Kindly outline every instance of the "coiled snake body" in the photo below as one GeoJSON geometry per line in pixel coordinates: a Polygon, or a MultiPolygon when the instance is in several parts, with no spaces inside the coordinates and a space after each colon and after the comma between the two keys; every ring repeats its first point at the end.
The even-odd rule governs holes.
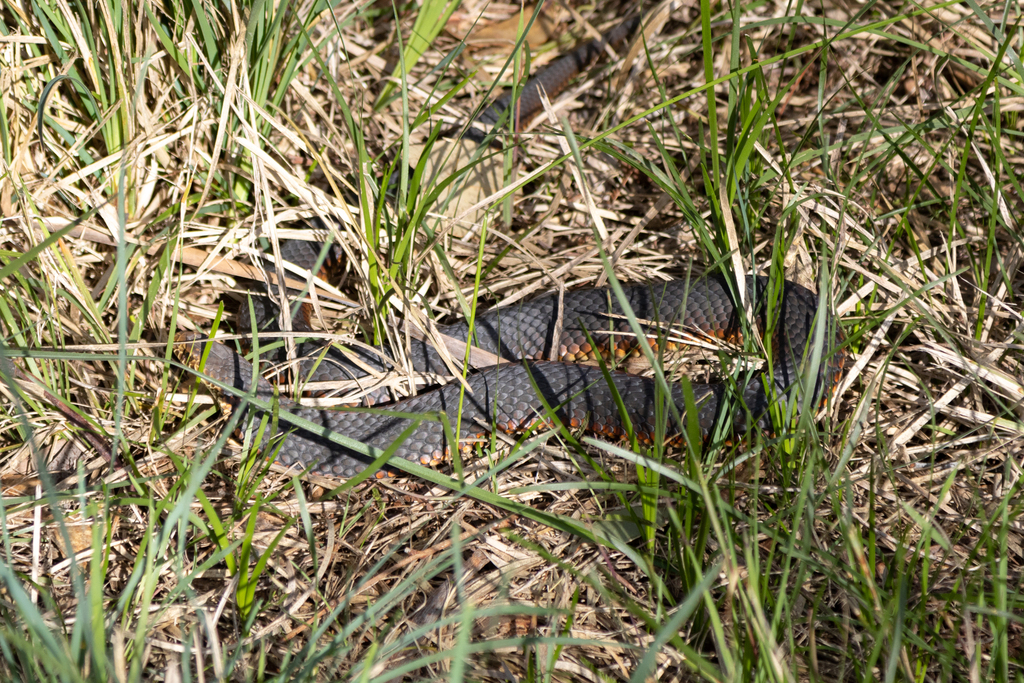
{"type": "MultiPolygon", "coordinates": [[[[567,292],[560,303],[556,294],[480,314],[473,329],[472,344],[512,362],[483,369],[467,377],[468,392],[455,383],[394,403],[382,414],[314,409],[281,399],[280,409],[334,432],[385,451],[410,428],[392,456],[432,465],[445,458],[456,444],[450,443],[443,422],[388,414],[445,413],[459,441],[482,434],[492,427],[512,432],[551,418],[545,404],[562,423],[614,438],[625,434],[629,425],[641,440],[653,439],[659,397],[653,380],[613,370],[607,377],[599,367],[577,364],[596,355],[625,351],[634,344],[622,307],[609,289],[601,288],[567,292]],[[554,339],[559,311],[564,322],[559,339],[554,339]]],[[[725,384],[693,385],[700,428],[706,436],[727,404],[731,404],[732,429],[741,434],[754,424],[767,428],[773,392],[782,399],[807,369],[815,323],[825,326],[815,374],[806,385],[819,401],[836,384],[845,356],[837,350],[839,339],[829,312],[818,315],[818,296],[798,284],[784,281],[781,295],[770,300],[766,277],[748,277],[745,283],[759,331],[767,329],[769,305],[775,312],[772,336],[764,341],[771,349],[772,365],[738,390],[736,402],[724,401],[725,384]]],[[[744,328],[733,288],[723,276],[710,276],[699,279],[626,286],[626,302],[637,320],[676,324],[724,339],[738,340],[744,328]]],[[[367,458],[320,435],[300,428],[288,434],[278,450],[279,461],[334,476],[350,478],[367,467],[367,458]]],[[[552,64],[524,86],[518,106],[522,121],[539,107],[540,88],[554,95],[603,49],[604,42],[594,40],[552,64]]],[[[202,370],[211,378],[267,401],[274,397],[273,387],[258,375],[253,388],[253,367],[233,350],[213,342],[202,370]]],[[[299,371],[311,381],[357,379],[387,367],[377,354],[357,350],[354,360],[332,349],[312,373],[308,363],[299,371]]],[[[437,353],[425,342],[413,341],[408,355],[415,370],[445,374],[448,370],[437,353]]],[[[176,351],[185,363],[197,368],[203,351],[202,335],[179,334],[176,351]]],[[[318,249],[300,241],[280,245],[287,258],[309,268],[318,249]]],[[[488,124],[496,123],[510,103],[499,99],[477,119],[488,124]]],[[[440,329],[441,333],[467,343],[471,339],[467,323],[456,323],[440,329]]],[[[637,20],[627,20],[606,37],[615,44],[633,32],[637,20]]],[[[685,412],[682,389],[673,385],[670,398],[681,414],[685,412]]],[[[668,437],[679,433],[678,424],[668,423],[668,437]]],[[[233,409],[242,403],[233,394],[226,399],[233,409]]],[[[281,420],[280,431],[292,429],[281,420]]]]}
{"type": "MultiPolygon", "coordinates": [[[[389,413],[445,413],[451,426],[460,425],[459,440],[481,435],[488,426],[515,432],[546,416],[544,405],[554,409],[562,423],[612,437],[624,434],[628,423],[642,440],[650,440],[654,434],[657,400],[654,380],[612,370],[609,383],[599,367],[572,362],[633,344],[622,308],[608,288],[594,288],[565,293],[561,306],[565,324],[555,345],[550,342],[560,302],[554,294],[524,304],[488,311],[475,322],[474,345],[520,363],[495,365],[469,376],[467,393],[456,383],[392,404],[389,413]],[[549,357],[553,347],[562,361],[528,360],[549,357]],[[625,422],[616,402],[616,391],[627,413],[625,422]]],[[[771,344],[773,363],[770,370],[754,377],[743,387],[732,413],[733,429],[745,433],[752,417],[760,427],[769,427],[770,386],[782,395],[801,379],[816,323],[826,325],[818,372],[809,386],[819,398],[834,386],[843,366],[843,354],[835,352],[838,336],[827,313],[818,319],[818,297],[804,287],[787,281],[777,305],[771,344]]],[[[724,339],[738,340],[743,328],[734,296],[724,277],[711,276],[689,282],[682,280],[625,287],[627,301],[637,320],[671,322],[724,339]]],[[[281,409],[383,451],[415,422],[408,417],[306,408],[282,399],[281,409]]],[[[367,458],[322,436],[300,429],[288,435],[277,455],[284,464],[310,467],[323,474],[350,478],[366,467],[367,458]]],[[[442,421],[422,420],[398,447],[393,456],[433,465],[452,452],[442,421]]],[[[214,342],[203,369],[208,376],[246,393],[252,392],[253,367],[230,348],[214,342]]],[[[357,363],[336,352],[319,364],[316,380],[366,377],[362,364],[383,370],[383,364],[375,354],[362,352],[357,363]]],[[[724,406],[724,384],[694,385],[700,429],[706,435],[724,406]]],[[[767,329],[768,277],[750,277],[745,284],[753,298],[758,329],[767,329]]],[[[409,359],[419,371],[445,372],[440,356],[424,342],[413,342],[409,359]]],[[[197,366],[203,344],[179,344],[179,355],[190,365],[197,366]]],[[[467,342],[470,327],[464,322],[441,328],[442,334],[467,342]]],[[[273,397],[273,386],[258,377],[254,394],[265,401],[273,397]]],[[[681,387],[673,386],[671,399],[681,413],[686,412],[681,387]]],[[[184,335],[179,341],[202,340],[202,335],[184,335]]],[[[670,424],[668,437],[678,433],[678,426],[670,424]]]]}

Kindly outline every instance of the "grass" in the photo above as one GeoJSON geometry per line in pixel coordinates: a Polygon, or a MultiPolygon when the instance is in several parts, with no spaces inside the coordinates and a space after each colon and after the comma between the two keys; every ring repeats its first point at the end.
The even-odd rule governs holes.
{"type": "Polygon", "coordinates": [[[608,59],[505,152],[466,159],[504,189],[460,227],[434,208],[456,176],[403,162],[483,103],[485,96],[566,49],[587,23],[603,30],[627,12],[623,3],[554,18],[556,27],[517,62],[504,46],[461,45],[453,35],[511,18],[513,43],[532,18],[500,5],[424,3],[423,8],[313,2],[241,5],[41,2],[4,7],[0,122],[0,280],[3,559],[0,564],[0,676],[24,680],[788,680],[1024,681],[1022,567],[1020,241],[1022,64],[1016,5],[972,3],[709,3],[677,8],[648,34],[630,69],[608,59]],[[348,255],[340,281],[316,288],[319,313],[330,330],[400,347],[402,318],[459,316],[556,288],[679,276],[690,264],[740,274],[753,269],[798,280],[830,298],[851,355],[839,392],[821,416],[775,417],[779,435],[648,450],[565,432],[531,434],[443,471],[355,485],[270,468],[254,444],[233,441],[208,393],[194,389],[166,340],[181,329],[230,330],[247,257],[270,251],[309,217],[322,217],[348,255]],[[384,200],[394,173],[399,200],[384,200]]]}

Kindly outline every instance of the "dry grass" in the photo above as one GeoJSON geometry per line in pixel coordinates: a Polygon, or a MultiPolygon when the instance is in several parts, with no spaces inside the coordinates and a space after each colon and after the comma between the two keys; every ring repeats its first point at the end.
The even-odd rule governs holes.
{"type": "MultiPolygon", "coordinates": [[[[465,1],[379,107],[382,83],[397,62],[395,11],[384,5],[217,6],[217,14],[158,5],[97,2],[5,7],[2,60],[0,294],[4,505],[0,663],[5,679],[352,679],[596,680],[1021,680],[1024,655],[1020,452],[1024,434],[1020,218],[1024,73],[1013,5],[770,2],[709,12],[697,3],[676,3],[626,59],[606,60],[519,137],[520,145],[481,161],[477,171],[504,191],[456,222],[436,210],[431,185],[404,175],[385,206],[381,191],[435,130],[463,123],[483,102],[510,49],[482,40],[445,64],[467,30],[517,16],[518,7],[465,1]],[[400,354],[404,320],[460,318],[468,305],[512,303],[534,293],[603,283],[610,266],[621,281],[680,276],[690,267],[781,272],[831,297],[854,360],[823,420],[802,419],[780,440],[757,435],[742,445],[710,443],[696,453],[649,453],[645,468],[622,446],[536,437],[512,446],[509,460],[458,463],[452,472],[351,486],[279,472],[228,438],[211,400],[171,358],[167,335],[182,329],[232,329],[231,312],[249,290],[250,258],[288,236],[316,237],[299,218],[326,218],[348,255],[338,281],[315,288],[321,325],[342,335],[369,330],[400,354]]],[[[547,8],[548,51],[532,51],[531,71],[571,45],[571,36],[613,25],[629,7],[605,4],[594,14],[547,8]]],[[[398,14],[404,45],[417,15],[398,14]]]]}

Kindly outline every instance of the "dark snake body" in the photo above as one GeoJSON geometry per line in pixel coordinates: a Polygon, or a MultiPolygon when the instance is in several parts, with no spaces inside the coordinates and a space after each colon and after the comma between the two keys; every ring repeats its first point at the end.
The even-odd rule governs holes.
{"type": "MultiPolygon", "coordinates": [[[[284,399],[279,404],[281,410],[378,449],[387,450],[410,427],[412,431],[397,447],[393,456],[432,465],[450,455],[453,447],[440,420],[406,418],[392,414],[445,414],[453,430],[458,424],[458,440],[479,436],[491,428],[514,432],[548,419],[545,403],[562,423],[612,438],[623,436],[630,425],[642,441],[653,439],[659,398],[653,380],[612,370],[609,381],[597,366],[577,364],[601,354],[615,355],[634,346],[623,311],[610,290],[601,288],[567,292],[560,303],[557,294],[483,313],[476,319],[471,344],[512,362],[483,369],[467,377],[468,392],[457,382],[389,405],[388,414],[310,409],[284,399]],[[560,337],[554,341],[559,311],[564,322],[560,337]],[[615,396],[620,397],[626,414],[621,415],[615,396]]],[[[815,293],[787,281],[774,304],[774,332],[766,344],[772,348],[773,365],[740,388],[731,416],[733,430],[741,434],[754,424],[769,427],[770,386],[781,396],[799,381],[809,349],[819,302],[815,293]]],[[[724,277],[712,276],[690,282],[682,280],[625,287],[628,306],[638,320],[679,325],[724,339],[738,340],[743,328],[733,292],[724,277]]],[[[523,122],[539,110],[541,90],[553,98],[609,44],[617,45],[634,32],[639,19],[628,19],[599,41],[591,41],[556,61],[526,83],[520,93],[515,120],[523,122]]],[[[339,477],[351,477],[366,468],[367,458],[316,433],[290,427],[283,419],[278,430],[287,433],[277,453],[280,462],[339,477]]],[[[313,358],[303,362],[299,373],[310,382],[367,378],[366,369],[381,373],[390,369],[382,354],[360,349],[344,353],[331,346],[317,363],[323,349],[319,342],[299,346],[299,354],[313,358]]],[[[203,371],[213,379],[263,400],[271,400],[275,389],[260,376],[252,387],[253,370],[249,362],[221,343],[212,343],[203,371]]],[[[817,371],[809,386],[818,402],[836,383],[844,362],[831,316],[826,310],[819,320],[825,327],[817,371]]],[[[708,434],[726,403],[724,384],[693,385],[701,433],[708,434]]],[[[441,374],[449,372],[439,355],[426,342],[412,341],[408,359],[415,370],[441,374]]],[[[767,278],[750,276],[745,284],[754,308],[758,330],[765,330],[768,309],[767,278]]],[[[297,240],[280,243],[283,258],[311,270],[322,246],[297,240]]],[[[177,352],[188,365],[199,368],[202,335],[185,334],[178,341],[177,352]]],[[[498,123],[512,102],[506,95],[484,110],[477,120],[490,127],[498,123]]],[[[470,342],[469,324],[463,322],[441,327],[439,332],[462,342],[470,342]]],[[[671,387],[671,400],[681,414],[685,412],[682,390],[678,385],[671,387]]],[[[257,318],[273,317],[274,312],[258,300],[257,318]]],[[[666,438],[679,434],[679,426],[669,421],[666,438]]],[[[237,395],[226,395],[232,410],[242,404],[237,395]]],[[[481,142],[487,136],[471,129],[466,135],[481,142]]],[[[292,329],[308,329],[297,317],[292,329]]],[[[381,394],[372,394],[369,403],[381,400],[381,394]]],[[[658,336],[658,326],[648,334],[658,336]]]]}
{"type": "MultiPolygon", "coordinates": [[[[452,428],[459,424],[459,440],[478,436],[491,427],[515,432],[545,417],[544,404],[554,409],[561,423],[615,438],[627,430],[614,397],[618,391],[635,434],[649,442],[654,433],[657,399],[654,380],[613,370],[610,385],[598,367],[562,361],[524,360],[548,357],[558,308],[558,295],[548,295],[524,304],[495,309],[480,315],[475,326],[474,345],[520,363],[496,365],[468,376],[469,391],[463,395],[458,382],[390,405],[388,413],[445,413],[452,428]]],[[[784,393],[799,382],[809,351],[818,310],[818,297],[805,288],[787,281],[777,305],[774,332],[769,339],[774,361],[770,371],[755,376],[742,389],[731,415],[733,431],[744,433],[752,423],[769,428],[770,386],[775,388],[784,402],[784,393]]],[[[725,278],[711,276],[690,282],[681,280],[625,287],[626,298],[637,319],[670,323],[725,339],[738,339],[742,333],[739,311],[725,278]]],[[[606,287],[566,292],[561,305],[565,324],[556,347],[558,357],[577,360],[630,343],[629,327],[613,294],[606,287]],[[589,332],[598,349],[591,348],[584,331],[589,332]]],[[[280,409],[380,450],[388,449],[415,420],[402,416],[305,408],[282,399],[280,409]]],[[[300,429],[287,436],[277,455],[283,464],[307,467],[327,475],[350,477],[366,468],[367,458],[322,436],[300,429]]],[[[397,448],[393,456],[424,464],[436,464],[453,452],[440,421],[422,420],[397,448]]],[[[252,366],[227,346],[214,342],[203,370],[208,376],[246,393],[252,391],[252,366]]],[[[834,352],[838,338],[827,312],[822,318],[825,339],[813,385],[817,402],[835,385],[843,364],[843,354],[834,352]]],[[[700,429],[706,436],[724,406],[724,384],[694,385],[700,429]]],[[[358,365],[337,351],[311,375],[318,380],[366,377],[358,365]]],[[[409,361],[420,371],[445,372],[439,355],[423,342],[413,342],[409,361]]],[[[765,330],[768,278],[752,277],[745,283],[754,302],[758,329],[765,330]]],[[[197,367],[203,344],[179,345],[179,353],[188,364],[197,367]]],[[[443,334],[466,342],[470,326],[462,322],[440,328],[443,334]]],[[[273,397],[273,386],[259,377],[255,394],[264,401],[273,397]]],[[[686,412],[680,387],[672,386],[672,401],[681,414],[686,412]]],[[[364,351],[359,361],[384,369],[379,357],[364,351]]],[[[667,437],[680,434],[678,426],[669,422],[667,437]]],[[[196,335],[182,340],[202,339],[196,335]]]]}
{"type": "MultiPolygon", "coordinates": [[[[515,107],[510,112],[516,127],[529,121],[542,107],[542,92],[552,99],[559,93],[609,46],[616,49],[634,33],[640,22],[639,16],[635,16],[622,22],[598,40],[588,41],[545,67],[541,72],[527,81],[518,94],[515,107]]],[[[505,112],[510,110],[515,92],[510,89],[498,98],[477,117],[476,122],[494,128],[501,122],[505,112]]],[[[486,132],[478,128],[469,128],[464,136],[478,143],[483,143],[487,136],[486,132]]]]}

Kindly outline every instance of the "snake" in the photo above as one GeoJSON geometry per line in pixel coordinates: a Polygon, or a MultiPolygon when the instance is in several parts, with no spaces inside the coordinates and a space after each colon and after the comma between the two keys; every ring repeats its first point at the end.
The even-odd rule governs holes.
{"type": "MultiPolygon", "coordinates": [[[[381,411],[312,408],[278,396],[274,386],[234,349],[192,331],[175,337],[175,352],[183,363],[213,382],[226,412],[247,411],[258,417],[266,410],[245,398],[250,396],[317,427],[312,430],[274,419],[265,438],[280,436],[275,451],[279,463],[336,478],[351,478],[363,472],[374,460],[330,437],[334,433],[421,465],[435,466],[496,430],[516,434],[533,429],[561,426],[584,430],[610,440],[632,437],[645,444],[680,439],[691,416],[706,439],[719,421],[735,435],[772,427],[772,406],[786,408],[796,385],[813,394],[813,405],[820,405],[837,387],[847,358],[833,315],[813,291],[784,279],[775,288],[767,276],[748,276],[738,286],[722,273],[702,277],[626,285],[618,293],[610,287],[587,288],[552,294],[479,313],[472,324],[462,321],[437,327],[443,335],[493,354],[504,362],[477,370],[463,379],[389,404],[381,411]],[[691,383],[693,415],[687,415],[687,391],[676,381],[662,391],[654,379],[607,367],[598,361],[637,353],[638,341],[630,316],[647,339],[661,345],[666,325],[740,344],[749,329],[763,330],[771,362],[742,382],[691,383]],[[742,287],[753,315],[748,320],[738,294],[742,287]],[[659,417],[673,414],[669,403],[681,421],[659,417]]],[[[299,374],[308,381],[361,380],[395,368],[381,349],[365,346],[344,350],[312,340],[299,347],[299,374]]],[[[600,40],[590,41],[545,68],[523,86],[517,106],[520,121],[539,109],[541,90],[553,97],[609,44],[618,44],[636,29],[638,18],[627,19],[600,40]]],[[[428,342],[413,339],[408,348],[408,364],[418,372],[445,375],[450,373],[441,355],[428,342]]],[[[282,257],[309,270],[320,260],[322,244],[287,239],[280,244],[282,257]]],[[[501,97],[476,119],[496,126],[513,102],[501,97]]],[[[273,320],[277,313],[264,299],[257,299],[257,319],[273,320]]],[[[378,405],[388,397],[381,391],[367,393],[364,404],[378,405]]],[[[296,331],[312,331],[304,317],[298,315],[291,324],[296,331]]],[[[396,474],[386,466],[375,473],[378,478],[396,474]]]]}

